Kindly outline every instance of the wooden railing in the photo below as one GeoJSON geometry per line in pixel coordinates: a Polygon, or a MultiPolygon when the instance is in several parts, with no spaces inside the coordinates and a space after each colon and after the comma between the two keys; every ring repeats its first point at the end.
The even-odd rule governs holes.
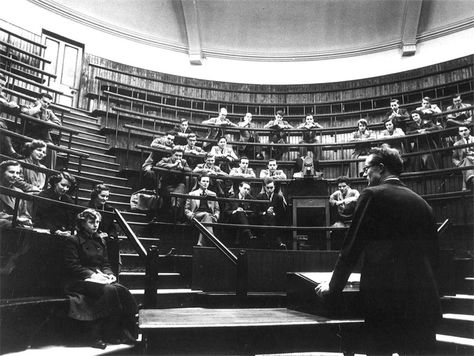
{"type": "MultiPolygon", "coordinates": [[[[78,162],[78,173],[80,173],[82,169],[82,165],[83,159],[89,158],[89,154],[71,149],[62,147],[49,143],[47,143],[47,148],[55,151],[65,153],[67,156],[68,163],[70,156],[78,157],[79,161],[78,162]]],[[[17,139],[23,141],[30,142],[34,140],[33,138],[26,136],[1,128],[0,129],[0,133],[17,139]]],[[[52,124],[56,127],[57,125],[52,124]]],[[[42,122],[41,120],[38,121],[42,122]]]]}
{"type": "MultiPolygon", "coordinates": [[[[124,103],[130,106],[130,110],[133,111],[134,106],[140,108],[142,113],[152,110],[158,111],[160,116],[163,117],[163,112],[173,112],[176,119],[183,116],[191,120],[202,119],[206,119],[217,116],[216,111],[207,110],[190,107],[185,107],[136,98],[108,91],[104,91],[102,96],[105,96],[106,108],[106,115],[110,108],[112,102],[124,103]]],[[[370,109],[347,111],[342,110],[340,113],[320,113],[316,115],[316,118],[321,121],[328,119],[334,120],[334,122],[342,122],[346,118],[356,118],[352,121],[364,118],[370,120],[377,113],[377,122],[381,122],[380,117],[384,115],[390,110],[388,105],[386,106],[370,109]]],[[[267,121],[273,119],[274,114],[268,114],[262,115],[256,114],[252,117],[257,124],[263,120],[267,121]]],[[[301,123],[304,118],[304,113],[297,115],[288,115],[284,117],[295,124],[301,123]]],[[[234,119],[240,120],[246,113],[229,113],[228,117],[234,119]]],[[[438,102],[448,102],[451,106],[451,96],[446,96],[432,100],[438,102]]],[[[474,98],[472,88],[471,91],[459,93],[468,101],[470,97],[474,98]]],[[[415,107],[420,105],[420,101],[401,105],[402,108],[415,107]]]]}
{"type": "MultiPolygon", "coordinates": [[[[155,93],[157,97],[173,97],[184,102],[189,101],[188,106],[197,105],[201,99],[205,105],[210,105],[210,110],[217,111],[223,106],[227,107],[230,113],[234,112],[234,105],[243,114],[247,111],[257,114],[267,105],[270,110],[269,115],[273,114],[276,108],[284,108],[290,115],[293,107],[300,107],[303,111],[296,113],[301,116],[307,113],[305,106],[314,113],[319,114],[317,105],[321,107],[328,106],[331,113],[345,111],[341,103],[353,104],[357,103],[361,107],[368,104],[372,107],[389,107],[389,99],[394,97],[400,99],[402,104],[412,100],[414,96],[420,101],[424,96],[437,97],[452,94],[458,91],[463,91],[464,84],[455,84],[467,81],[466,74],[472,67],[472,55],[451,61],[400,73],[362,80],[333,83],[298,85],[246,85],[235,83],[222,83],[168,75],[144,70],[143,74],[131,73],[126,66],[114,63],[110,66],[93,63],[89,63],[91,75],[90,81],[99,91],[103,83],[111,87],[118,85],[129,89],[138,95],[151,96],[155,93]],[[267,96],[282,97],[283,101],[276,103],[272,99],[270,104],[259,104],[259,96],[263,98],[267,96]],[[233,101],[227,99],[226,93],[236,95],[242,94],[242,99],[233,101]],[[159,92],[152,89],[157,84],[164,88],[159,92]],[[255,98],[256,102],[243,99],[250,95],[255,98]],[[139,86],[125,83],[126,81],[144,84],[139,86]],[[372,95],[364,94],[373,87],[372,95]],[[115,80],[118,76],[125,79],[119,82],[115,80]],[[315,97],[314,102],[308,101],[308,97],[315,97]],[[209,97],[208,92],[220,94],[209,97]],[[187,93],[192,93],[194,88],[197,95],[193,96],[187,93]],[[335,111],[331,109],[331,104],[336,104],[335,111]],[[206,90],[206,95],[202,94],[199,90],[206,90]],[[294,98],[301,96],[300,102],[294,98]],[[422,80],[428,77],[432,80],[422,80]],[[414,87],[420,87],[413,91],[414,87]],[[98,85],[93,80],[98,81],[98,85]],[[390,90],[386,89],[391,86],[390,90]]],[[[466,84],[472,88],[471,83],[466,84]]]]}

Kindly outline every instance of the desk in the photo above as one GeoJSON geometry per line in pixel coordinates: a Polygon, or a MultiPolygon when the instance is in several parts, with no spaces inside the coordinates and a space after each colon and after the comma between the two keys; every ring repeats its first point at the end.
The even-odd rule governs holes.
{"type": "MultiPolygon", "coordinates": [[[[297,226],[330,226],[330,218],[329,201],[327,196],[295,196],[292,198],[293,202],[293,210],[292,214],[293,220],[293,224],[297,226]],[[312,217],[308,220],[308,213],[314,214],[314,218],[312,217]],[[318,216],[318,214],[322,214],[322,216],[318,216]]],[[[293,230],[293,249],[295,250],[299,249],[298,240],[298,232],[293,230]]],[[[328,229],[325,233],[326,239],[326,249],[331,250],[330,232],[328,229]]]]}

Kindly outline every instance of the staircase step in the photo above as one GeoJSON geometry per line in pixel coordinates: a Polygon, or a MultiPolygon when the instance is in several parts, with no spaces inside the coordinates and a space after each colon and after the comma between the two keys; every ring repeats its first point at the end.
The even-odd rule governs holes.
{"type": "MultiPolygon", "coordinates": [[[[82,162],[83,166],[84,164],[96,167],[102,167],[109,170],[116,172],[119,172],[120,168],[120,166],[118,163],[105,161],[98,159],[90,157],[86,160],[82,162]]],[[[69,164],[73,164],[77,165],[79,158],[77,157],[71,157],[69,161],[69,164]]]]}
{"type": "MultiPolygon", "coordinates": [[[[163,272],[158,274],[157,286],[161,289],[176,289],[189,288],[189,286],[185,284],[180,274],[176,272],[163,272]]],[[[119,276],[120,283],[126,286],[130,289],[143,289],[145,285],[145,272],[121,272],[119,276]]]]}
{"type": "MultiPolygon", "coordinates": [[[[138,212],[134,212],[126,211],[128,212],[123,212],[123,215],[127,222],[148,222],[149,218],[147,214],[146,213],[138,212]]],[[[130,195],[127,196],[130,197],[130,195]]]]}
{"type": "Polygon", "coordinates": [[[195,299],[197,304],[204,307],[215,308],[244,307],[251,308],[264,308],[287,307],[287,297],[286,292],[248,292],[247,296],[244,301],[240,298],[236,296],[235,292],[204,292],[197,294],[195,299]]]}
{"type": "MultiPolygon", "coordinates": [[[[110,155],[102,152],[107,152],[107,150],[100,150],[100,152],[94,150],[94,148],[90,147],[84,149],[77,146],[74,149],[80,152],[86,153],[88,154],[90,159],[94,159],[115,163],[116,161],[116,156],[110,155]]],[[[63,147],[66,144],[62,144],[63,147]]]]}
{"type": "Polygon", "coordinates": [[[458,313],[463,314],[474,315],[474,295],[462,294],[457,294],[453,296],[445,296],[441,298],[444,313],[458,313]]]}
{"type": "MultiPolygon", "coordinates": [[[[81,167],[81,171],[91,173],[101,174],[105,176],[114,177],[115,177],[118,172],[118,170],[109,168],[101,167],[93,165],[93,162],[86,161],[84,162],[83,162],[81,167]]],[[[72,170],[77,170],[78,166],[78,163],[70,160],[69,164],[69,168],[72,170]]]]}
{"type": "Polygon", "coordinates": [[[436,337],[437,343],[437,355],[473,355],[474,351],[474,338],[466,338],[449,335],[443,334],[437,334],[436,337]]]}
{"type": "Polygon", "coordinates": [[[97,118],[89,111],[84,109],[78,108],[70,108],[71,114],[72,114],[83,117],[84,118],[89,118],[97,120],[97,118]]]}
{"type": "Polygon", "coordinates": [[[64,121],[64,126],[70,129],[72,129],[81,134],[95,134],[95,135],[99,134],[98,130],[96,128],[84,127],[81,123],[77,123],[64,121]]]}
{"type": "Polygon", "coordinates": [[[474,337],[474,315],[458,314],[451,313],[443,314],[443,319],[439,328],[438,329],[438,333],[448,335],[453,335],[457,337],[471,338],[474,337]]]}
{"type": "MultiPolygon", "coordinates": [[[[93,153],[98,153],[106,155],[108,155],[108,148],[106,147],[102,144],[98,144],[91,141],[76,141],[72,143],[71,147],[74,151],[75,150],[83,152],[85,151],[93,153]]],[[[61,145],[65,146],[67,145],[67,141],[61,141],[61,145]]],[[[114,163],[115,161],[115,155],[114,157],[114,163]]]]}
{"type": "Polygon", "coordinates": [[[81,129],[88,128],[95,130],[97,132],[100,128],[97,118],[91,117],[84,117],[68,113],[64,115],[63,124],[66,126],[70,125],[73,127],[80,127],[81,129]]]}
{"type": "MultiPolygon", "coordinates": [[[[100,135],[96,135],[84,133],[83,134],[82,132],[72,137],[72,145],[76,144],[78,145],[82,145],[86,144],[91,146],[92,147],[96,146],[100,148],[109,148],[110,145],[105,141],[107,141],[105,137],[100,135]]],[[[69,137],[65,136],[63,137],[62,138],[61,143],[65,144],[69,143],[68,142],[69,137]]]]}
{"type": "Polygon", "coordinates": [[[323,317],[281,308],[223,308],[219,309],[197,308],[171,308],[166,310],[148,309],[140,309],[139,314],[139,326],[147,342],[147,351],[151,354],[156,353],[182,355],[209,355],[209,349],[215,355],[253,355],[263,353],[277,353],[281,355],[288,352],[310,352],[313,356],[315,350],[323,350],[327,352],[340,352],[341,344],[347,345],[360,329],[364,321],[359,319],[337,320],[330,320],[323,317]]]}
{"type": "Polygon", "coordinates": [[[467,294],[474,294],[474,277],[466,277],[464,280],[463,286],[461,286],[461,288],[460,292],[467,294]]]}
{"type": "MultiPolygon", "coordinates": [[[[160,254],[160,257],[158,261],[158,270],[160,273],[165,272],[179,272],[185,279],[191,273],[192,267],[192,255],[170,255],[160,254]]],[[[144,262],[137,253],[121,253],[122,265],[122,270],[130,272],[144,272],[145,266],[144,262]]],[[[159,240],[155,238],[155,245],[159,244],[159,240]]],[[[169,251],[160,249],[161,252],[168,253],[169,251]]],[[[139,237],[140,241],[143,241],[143,237],[139,237]]],[[[121,238],[121,244],[124,242],[121,238]]],[[[147,241],[151,244],[150,240],[147,241]]]]}
{"type": "MultiPolygon", "coordinates": [[[[121,187],[126,187],[127,183],[127,179],[114,176],[110,176],[98,173],[89,172],[89,171],[82,169],[80,173],[80,175],[91,178],[103,181],[106,184],[111,186],[113,185],[121,187]]],[[[73,174],[75,173],[79,174],[76,167],[72,167],[68,170],[73,174]]],[[[130,189],[131,192],[131,188],[127,188],[130,189]]]]}
{"type": "MultiPolygon", "coordinates": [[[[167,308],[176,308],[191,307],[196,305],[194,299],[195,295],[201,292],[200,290],[193,290],[186,288],[180,289],[157,289],[157,304],[156,308],[160,309],[167,308]]],[[[138,304],[143,303],[144,299],[144,289],[132,289],[130,291],[135,298],[138,304]]]]}

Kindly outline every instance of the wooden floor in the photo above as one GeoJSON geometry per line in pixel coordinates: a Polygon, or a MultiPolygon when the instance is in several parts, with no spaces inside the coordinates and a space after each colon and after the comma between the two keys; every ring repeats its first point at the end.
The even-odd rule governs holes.
{"type": "Polygon", "coordinates": [[[127,355],[131,355],[133,351],[127,352],[127,350],[131,350],[132,346],[128,345],[109,345],[103,350],[99,349],[90,347],[68,346],[46,346],[39,348],[31,348],[26,350],[4,354],[6,356],[75,356],[91,356],[110,355],[115,353],[119,353],[123,356],[129,354],[127,355]]]}
{"type": "Polygon", "coordinates": [[[172,309],[153,309],[151,310],[143,309],[139,311],[139,327],[142,329],[160,329],[183,328],[209,328],[242,327],[312,325],[338,323],[336,324],[346,323],[363,322],[359,319],[335,320],[283,308],[260,308],[238,309],[217,309],[195,308],[174,308],[172,309]]]}

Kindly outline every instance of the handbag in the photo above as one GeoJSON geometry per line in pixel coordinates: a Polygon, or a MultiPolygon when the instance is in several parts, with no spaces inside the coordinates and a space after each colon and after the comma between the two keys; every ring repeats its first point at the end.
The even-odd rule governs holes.
{"type": "Polygon", "coordinates": [[[130,200],[130,204],[131,210],[145,211],[149,211],[155,208],[158,200],[157,194],[155,190],[142,189],[135,192],[131,195],[130,200]]]}

